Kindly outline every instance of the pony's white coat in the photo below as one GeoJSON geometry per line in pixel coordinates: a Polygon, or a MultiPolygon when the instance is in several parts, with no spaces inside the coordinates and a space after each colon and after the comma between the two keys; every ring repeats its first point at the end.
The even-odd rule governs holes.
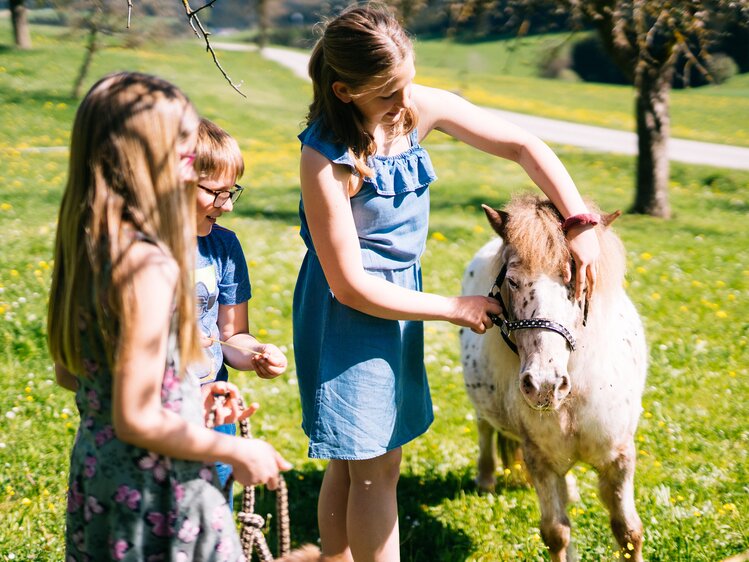
{"type": "MultiPolygon", "coordinates": [[[[462,361],[467,392],[476,409],[479,422],[480,448],[478,484],[483,489],[493,489],[496,465],[493,432],[498,430],[500,440],[510,438],[518,442],[539,497],[542,515],[541,530],[553,560],[567,561],[570,530],[566,514],[567,491],[564,476],[578,460],[589,464],[598,470],[602,498],[610,513],[613,531],[621,547],[636,561],[641,560],[642,527],[634,505],[633,477],[635,458],[634,435],[641,410],[641,400],[647,369],[647,352],[641,320],[620,283],[592,296],[586,326],[582,321],[582,307],[571,298],[559,271],[529,272],[512,246],[497,237],[480,249],[467,268],[463,281],[463,295],[486,294],[492,288],[501,266],[507,261],[516,290],[503,285],[501,293],[516,319],[547,318],[566,326],[577,340],[577,350],[572,353],[563,337],[550,331],[530,330],[512,333],[521,354],[516,356],[502,339],[497,327],[480,336],[466,329],[461,331],[462,361]],[[554,400],[544,409],[536,409],[528,392],[523,392],[521,382],[525,376],[539,385],[558,385],[566,374],[569,388],[560,400],[554,400]]],[[[598,226],[600,238],[616,235],[598,226]]],[[[601,246],[620,250],[620,243],[614,244],[601,246]]],[[[622,252],[614,261],[625,259],[622,252]]]]}

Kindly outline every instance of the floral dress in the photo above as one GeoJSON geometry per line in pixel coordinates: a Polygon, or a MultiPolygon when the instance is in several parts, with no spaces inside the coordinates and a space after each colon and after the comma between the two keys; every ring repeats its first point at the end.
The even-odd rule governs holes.
{"type": "MultiPolygon", "coordinates": [[[[226,499],[215,484],[216,474],[212,464],[171,458],[120,441],[115,435],[112,419],[112,374],[107,366],[101,335],[90,315],[82,314],[80,318],[86,376],[80,376],[76,400],[81,419],[71,456],[66,522],[66,561],[86,561],[121,560],[150,562],[161,561],[229,561],[244,560],[235,526],[226,499]]],[[[198,381],[189,374],[180,379],[177,375],[176,334],[171,329],[161,395],[163,407],[178,413],[189,422],[202,425],[203,419],[198,381]]]]}

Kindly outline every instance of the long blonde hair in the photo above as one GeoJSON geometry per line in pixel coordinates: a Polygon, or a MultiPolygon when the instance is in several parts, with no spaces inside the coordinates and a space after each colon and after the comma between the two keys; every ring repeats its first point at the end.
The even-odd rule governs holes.
{"type": "MultiPolygon", "coordinates": [[[[414,56],[412,43],[405,31],[391,12],[384,7],[373,4],[364,4],[347,9],[337,17],[327,23],[323,34],[314,47],[309,64],[309,72],[313,86],[313,98],[307,117],[308,124],[321,119],[324,128],[332,132],[333,141],[342,143],[350,149],[354,156],[357,170],[361,175],[370,176],[374,173],[366,164],[367,158],[376,153],[377,147],[373,137],[364,127],[362,116],[353,103],[345,103],[336,97],[332,88],[334,82],[341,81],[355,92],[363,92],[374,83],[393,78],[397,69],[409,58],[414,56]]],[[[416,126],[418,118],[414,108],[407,108],[401,122],[396,125],[397,132],[408,135],[416,126]]]]}
{"type": "Polygon", "coordinates": [[[186,185],[178,179],[180,160],[176,146],[194,133],[198,125],[198,117],[190,101],[177,87],[161,79],[144,74],[124,72],[105,76],[90,89],[78,109],[71,136],[69,174],[60,209],[55,247],[55,261],[49,302],[48,342],[52,358],[73,373],[84,374],[80,322],[83,317],[95,321],[111,370],[116,366],[121,330],[131,322],[132,305],[138,297],[133,290],[132,273],[117,267],[132,240],[126,233],[128,229],[137,231],[155,241],[174,259],[180,271],[175,291],[175,308],[181,367],[205,359],[198,340],[194,289],[190,275],[194,268],[195,222],[195,184],[186,185]]]}

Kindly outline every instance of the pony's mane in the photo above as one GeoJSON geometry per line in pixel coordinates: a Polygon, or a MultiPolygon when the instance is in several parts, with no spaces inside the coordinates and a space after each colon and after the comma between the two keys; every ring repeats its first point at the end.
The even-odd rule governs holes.
{"type": "MultiPolygon", "coordinates": [[[[509,216],[504,228],[506,243],[513,247],[525,268],[532,274],[543,272],[556,275],[570,262],[571,256],[567,243],[561,228],[562,217],[550,201],[531,194],[524,194],[513,198],[504,209],[509,216]]],[[[596,231],[601,249],[598,265],[596,292],[607,293],[622,286],[625,268],[625,255],[621,240],[607,227],[598,224],[596,231]]],[[[599,209],[589,201],[585,201],[591,212],[600,213],[599,209]]]]}

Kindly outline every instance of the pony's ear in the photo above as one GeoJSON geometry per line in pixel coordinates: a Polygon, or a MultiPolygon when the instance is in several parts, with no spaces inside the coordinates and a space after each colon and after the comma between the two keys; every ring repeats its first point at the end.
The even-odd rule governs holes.
{"type": "Polygon", "coordinates": [[[482,204],[482,207],[487,217],[488,221],[497,234],[504,239],[505,237],[505,229],[509,216],[506,212],[489,207],[488,205],[482,204]]]}
{"type": "Polygon", "coordinates": [[[614,213],[601,215],[601,222],[603,226],[607,228],[622,214],[621,210],[616,210],[614,213]]]}

